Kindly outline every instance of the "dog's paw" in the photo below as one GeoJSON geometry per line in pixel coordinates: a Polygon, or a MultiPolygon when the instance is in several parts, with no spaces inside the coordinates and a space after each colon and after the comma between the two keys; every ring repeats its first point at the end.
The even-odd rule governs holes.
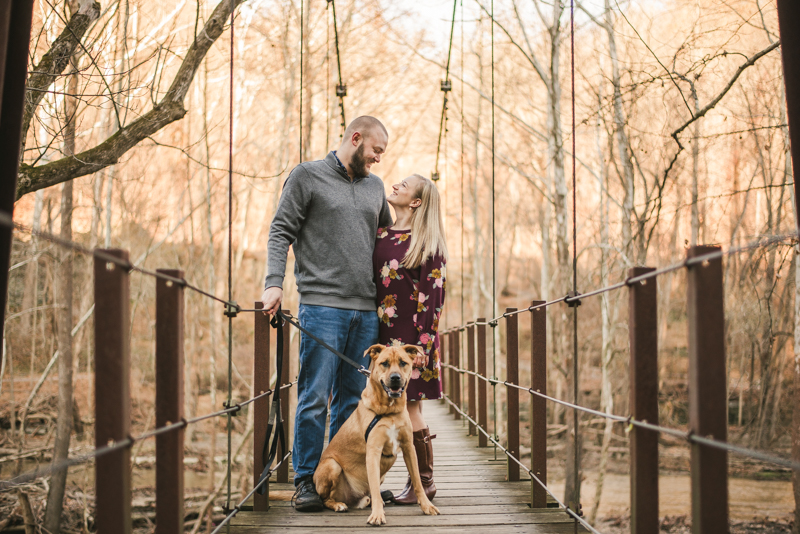
{"type": "Polygon", "coordinates": [[[348,507],[346,504],[342,503],[336,503],[334,506],[334,511],[337,512],[346,512],[348,511],[348,507]]]}
{"type": "Polygon", "coordinates": [[[429,500],[427,503],[421,503],[420,506],[422,510],[425,515],[440,515],[440,512],[437,507],[433,505],[429,500]]]}
{"type": "Polygon", "coordinates": [[[386,524],[386,520],[384,510],[378,511],[373,511],[369,517],[367,523],[373,526],[380,526],[386,524]]]}

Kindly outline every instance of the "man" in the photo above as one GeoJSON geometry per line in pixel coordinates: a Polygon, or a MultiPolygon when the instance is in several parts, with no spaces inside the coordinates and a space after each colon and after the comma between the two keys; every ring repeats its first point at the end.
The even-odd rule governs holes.
{"type": "MultiPolygon", "coordinates": [[[[354,120],[346,129],[341,146],[322,160],[302,163],[293,169],[285,183],[278,207],[270,229],[268,248],[268,272],[262,302],[267,313],[273,314],[280,309],[288,246],[293,245],[296,260],[295,273],[300,296],[299,319],[302,326],[351,359],[368,367],[369,358],[364,356],[365,349],[378,341],[378,322],[372,258],[377,229],[392,223],[382,180],[369,172],[373,164],[379,163],[388,146],[388,133],[382,123],[373,117],[363,116],[354,120]]],[[[296,498],[294,507],[299,511],[319,511],[324,508],[311,479],[322,454],[328,399],[332,392],[329,437],[333,437],[356,407],[366,383],[366,377],[309,337],[301,335],[300,367],[292,460],[295,473],[296,498]]]]}

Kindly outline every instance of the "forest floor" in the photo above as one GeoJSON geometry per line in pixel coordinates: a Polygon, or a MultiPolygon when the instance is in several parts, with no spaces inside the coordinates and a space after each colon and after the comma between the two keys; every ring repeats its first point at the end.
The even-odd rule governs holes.
{"type": "MultiPolygon", "coordinates": [[[[767,464],[730,455],[729,490],[731,530],[734,534],[787,532],[791,530],[791,514],[794,507],[790,471],[767,464]]],[[[46,465],[50,460],[56,409],[56,382],[47,380],[28,411],[27,431],[23,445],[19,432],[11,433],[10,390],[6,379],[0,398],[0,479],[5,480],[46,465]]],[[[198,511],[214,482],[219,485],[225,473],[227,457],[224,418],[198,425],[186,447],[185,502],[188,529],[194,525],[198,511]],[[211,428],[217,431],[215,461],[211,462],[211,428]],[[211,465],[216,473],[212,479],[211,465]]],[[[662,440],[660,450],[660,491],[661,531],[667,533],[689,533],[691,525],[689,462],[689,448],[683,442],[662,440]]],[[[612,534],[629,532],[629,496],[628,459],[623,436],[617,436],[613,441],[606,471],[597,524],[599,530],[612,534]]],[[[132,450],[133,474],[133,514],[135,533],[152,533],[155,514],[154,440],[137,443],[132,450]]],[[[92,464],[70,469],[63,518],[64,532],[91,532],[94,503],[93,494],[94,475],[92,464]]],[[[46,479],[40,479],[15,491],[0,493],[0,532],[23,532],[23,503],[28,500],[37,523],[43,518],[48,485],[46,479]]],[[[70,456],[88,452],[92,447],[92,408],[89,404],[90,384],[80,384],[87,376],[82,374],[77,378],[76,397],[78,407],[74,419],[84,430],[73,437],[70,456]]],[[[594,503],[599,461],[597,430],[589,428],[585,433],[582,496],[584,514],[589,515],[594,503]]],[[[557,495],[563,494],[565,434],[554,424],[548,443],[548,483],[557,495]]],[[[132,434],[136,435],[153,426],[153,394],[145,381],[140,381],[132,398],[132,434]]],[[[235,463],[232,499],[251,483],[252,474],[235,463]]],[[[28,381],[18,379],[15,383],[15,402],[24,405],[31,387],[28,381]]],[[[790,444],[786,435],[769,446],[771,452],[788,457],[790,444]]],[[[203,394],[198,401],[195,413],[213,412],[209,395],[203,394]]],[[[214,503],[213,520],[221,519],[225,496],[224,490],[214,503]]],[[[247,418],[235,417],[234,447],[238,443],[247,418]]],[[[529,434],[523,427],[523,456],[529,456],[529,434]]],[[[238,460],[241,465],[249,465],[244,453],[238,460]]],[[[732,441],[739,436],[732,428],[732,441]]],[[[242,450],[249,456],[250,446],[242,450]]]]}

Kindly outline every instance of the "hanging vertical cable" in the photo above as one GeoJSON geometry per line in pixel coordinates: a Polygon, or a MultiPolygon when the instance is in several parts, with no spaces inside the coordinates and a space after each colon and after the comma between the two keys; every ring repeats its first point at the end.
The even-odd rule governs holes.
{"type": "Polygon", "coordinates": [[[460,154],[460,171],[461,176],[460,183],[460,201],[461,219],[460,224],[461,236],[461,261],[460,265],[461,273],[461,286],[460,291],[461,295],[460,310],[460,324],[465,324],[464,313],[464,269],[465,261],[464,240],[465,236],[464,229],[465,224],[464,213],[464,13],[463,0],[461,0],[461,96],[461,105],[460,154]]]}
{"type": "MultiPolygon", "coordinates": [[[[228,301],[232,303],[232,216],[233,186],[233,153],[234,119],[234,46],[235,41],[234,28],[234,21],[236,0],[231,0],[230,23],[230,55],[229,96],[229,158],[228,183],[228,301]]],[[[232,403],[232,321],[236,312],[228,306],[226,313],[228,317],[228,393],[226,407],[230,407],[232,403]]],[[[226,509],[230,509],[231,499],[231,474],[232,416],[230,412],[227,416],[227,486],[226,509]]]]}
{"type": "MultiPolygon", "coordinates": [[[[496,239],[495,216],[495,98],[495,68],[494,45],[494,0],[492,0],[490,18],[491,29],[490,33],[491,41],[491,151],[492,155],[491,164],[491,195],[492,199],[491,212],[491,227],[492,237],[491,241],[492,251],[492,316],[497,316],[496,287],[496,239]]],[[[493,412],[495,440],[499,439],[497,427],[497,396],[496,381],[492,384],[493,392],[493,412]]],[[[493,375],[497,380],[496,357],[496,330],[492,336],[493,375]]],[[[495,461],[497,458],[497,447],[495,444],[494,449],[495,461]]],[[[496,322],[493,327],[498,327],[496,322]]]]}
{"type": "MultiPolygon", "coordinates": [[[[575,105],[575,60],[574,21],[574,0],[570,0],[570,48],[571,70],[571,124],[572,146],[572,250],[573,254],[572,263],[573,273],[572,296],[578,297],[577,286],[577,247],[576,212],[576,128],[575,105]]],[[[574,450],[573,465],[574,475],[573,504],[576,513],[580,513],[580,493],[579,489],[580,477],[579,473],[580,459],[580,448],[578,410],[573,410],[573,428],[574,450]]],[[[578,308],[580,301],[578,300],[571,304],[573,311],[573,403],[578,404],[578,318],[578,308]]],[[[574,525],[577,534],[578,523],[576,518],[574,525]]]]}
{"type": "Polygon", "coordinates": [[[330,112],[330,18],[328,14],[328,5],[326,2],[326,54],[325,58],[326,70],[326,143],[326,151],[330,150],[330,119],[331,121],[330,112]]]}
{"type": "Polygon", "coordinates": [[[452,89],[452,84],[449,78],[449,72],[452,54],[452,46],[457,6],[459,0],[454,0],[447,59],[445,71],[445,78],[441,83],[440,88],[443,93],[443,104],[439,124],[440,128],[437,143],[437,149],[434,170],[432,173],[432,180],[436,181],[440,178],[439,167],[439,162],[441,145],[443,134],[446,138],[447,126],[447,114],[448,94],[452,89]]]}
{"type": "Polygon", "coordinates": [[[299,45],[300,51],[300,79],[299,102],[299,162],[302,163],[304,159],[303,156],[303,101],[304,79],[304,6],[304,0],[300,0],[300,41],[299,45]]]}
{"type": "Polygon", "coordinates": [[[338,74],[338,84],[336,87],[336,94],[339,99],[339,104],[341,115],[341,123],[340,138],[342,137],[346,127],[347,122],[346,121],[344,99],[347,95],[347,85],[343,83],[342,75],[340,51],[339,47],[338,30],[336,15],[335,4],[335,0],[327,0],[332,8],[334,33],[338,74]]]}

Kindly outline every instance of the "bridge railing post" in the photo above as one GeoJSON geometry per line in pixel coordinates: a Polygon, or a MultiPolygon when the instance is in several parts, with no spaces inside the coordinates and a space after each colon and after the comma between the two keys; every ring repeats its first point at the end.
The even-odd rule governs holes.
{"type": "MultiPolygon", "coordinates": [[[[457,329],[450,332],[450,344],[452,348],[453,361],[452,365],[458,368],[462,368],[461,364],[459,331],[457,329]]],[[[461,373],[457,371],[453,371],[453,388],[454,396],[453,401],[459,408],[463,410],[462,400],[461,373]]],[[[455,420],[458,420],[462,419],[460,414],[457,410],[454,415],[455,420]]]]}
{"type": "MultiPolygon", "coordinates": [[[[658,425],[658,375],[657,279],[654,277],[629,285],[629,328],[630,360],[629,371],[631,416],[635,419],[658,425]]],[[[658,433],[637,426],[630,431],[630,470],[631,534],[655,534],[659,533],[658,433]]],[[[629,278],[645,275],[655,269],[647,267],[636,267],[628,270],[629,278]]]]}
{"type": "MultiPolygon", "coordinates": [[[[285,384],[289,383],[289,374],[291,347],[291,327],[289,322],[284,321],[283,328],[283,361],[281,377],[277,377],[276,388],[279,388],[285,384]]],[[[279,463],[286,454],[288,449],[291,449],[292,444],[288,439],[291,435],[289,427],[290,423],[289,418],[290,413],[289,406],[289,388],[280,390],[275,393],[280,395],[280,400],[281,410],[287,437],[286,450],[279,449],[280,451],[275,461],[279,463]]],[[[282,483],[288,483],[289,463],[288,459],[281,464],[277,471],[277,482],[282,483]]],[[[289,310],[282,310],[285,315],[290,315],[289,310]]]]}
{"type": "MultiPolygon", "coordinates": [[[[531,382],[533,391],[546,395],[547,391],[546,343],[547,337],[546,308],[537,308],[531,311],[531,382]]],[[[547,400],[532,394],[531,442],[531,470],[543,484],[547,484],[547,400]]],[[[547,491],[532,478],[531,483],[531,508],[547,508],[547,491]]],[[[532,306],[543,305],[546,301],[533,301],[532,306]]]]}
{"type": "MultiPolygon", "coordinates": [[[[254,347],[253,390],[255,395],[261,395],[270,388],[270,317],[256,311],[254,315],[254,347]]],[[[271,396],[267,396],[255,401],[252,406],[254,422],[253,456],[254,460],[253,483],[257,484],[264,467],[264,458],[263,454],[266,438],[271,400],[271,396]]],[[[269,480],[265,484],[265,491],[263,496],[257,492],[254,496],[253,511],[269,511],[269,480]]],[[[254,303],[254,309],[263,309],[263,303],[259,301],[254,303]]]]}
{"type": "MultiPolygon", "coordinates": [[[[130,438],[130,292],[128,271],[117,264],[94,256],[95,332],[95,446],[99,449],[130,438]]],[[[98,532],[127,534],[131,533],[131,483],[130,448],[126,447],[97,457],[95,471],[96,510],[95,523],[98,532]]],[[[100,250],[103,254],[116,257],[125,262],[129,261],[128,251],[116,249],[100,250]]]]}
{"type": "MultiPolygon", "coordinates": [[[[468,414],[471,419],[477,421],[477,404],[476,377],[473,375],[466,375],[467,385],[468,407],[468,414]]],[[[475,358],[475,327],[472,325],[466,328],[467,358],[467,369],[472,372],[476,371],[475,358]]],[[[477,435],[477,430],[474,424],[470,422],[468,429],[468,435],[477,435]]]]}
{"type": "MultiPolygon", "coordinates": [[[[506,322],[506,358],[506,381],[513,384],[519,384],[519,367],[518,314],[507,315],[506,322]]],[[[519,402],[519,389],[507,387],[507,447],[511,455],[518,460],[520,459],[520,438],[519,427],[520,423],[519,402]]],[[[520,481],[520,466],[510,458],[507,461],[507,475],[509,481],[520,481]]],[[[506,313],[516,312],[517,308],[506,308],[506,313]]]]}
{"type": "MultiPolygon", "coordinates": [[[[486,318],[479,318],[477,328],[477,358],[478,374],[482,376],[487,376],[486,324],[486,318]]],[[[478,394],[478,422],[480,426],[484,431],[488,432],[488,415],[487,382],[484,380],[477,380],[478,394]]],[[[487,436],[483,433],[479,431],[478,435],[479,443],[479,447],[486,447],[488,444],[487,436]]]]}
{"type": "MultiPolygon", "coordinates": [[[[183,285],[170,280],[157,278],[156,287],[156,427],[162,427],[181,421],[184,416],[184,294],[183,285]]],[[[180,429],[156,436],[156,534],[169,534],[183,531],[184,519],[184,429],[180,429]]],[[[182,279],[184,274],[182,270],[158,269],[159,273],[182,279]]]]}
{"type": "MultiPolygon", "coordinates": [[[[725,356],[725,342],[722,259],[720,257],[689,265],[687,299],[688,312],[689,392],[690,429],[696,435],[723,441],[727,440],[727,398],[725,356]]],[[[697,534],[729,533],[728,508],[728,478],[727,451],[691,443],[692,531],[697,534]]],[[[721,250],[716,246],[695,246],[687,250],[687,260],[721,250]]]]}

